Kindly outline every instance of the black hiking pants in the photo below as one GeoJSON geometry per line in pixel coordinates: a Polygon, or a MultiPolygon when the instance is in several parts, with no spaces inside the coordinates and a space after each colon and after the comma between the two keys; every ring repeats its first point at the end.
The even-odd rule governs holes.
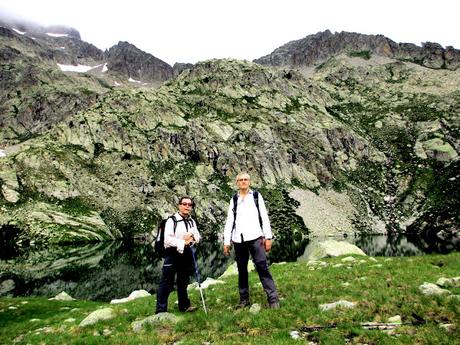
{"type": "Polygon", "coordinates": [[[177,292],[180,311],[185,311],[190,305],[190,301],[188,297],[187,288],[189,282],[189,278],[192,273],[193,265],[193,261],[191,249],[185,246],[183,255],[177,252],[176,248],[170,248],[166,249],[165,257],[162,271],[162,275],[157,293],[156,313],[167,312],[168,302],[168,298],[170,294],[174,289],[175,276],[177,275],[177,292]]]}
{"type": "Polygon", "coordinates": [[[279,302],[279,299],[274,281],[269,271],[262,237],[254,240],[238,243],[234,243],[235,254],[238,270],[238,282],[240,298],[240,302],[249,301],[249,294],[248,271],[247,267],[249,259],[249,253],[251,256],[255,267],[259,276],[259,278],[266,293],[269,304],[279,302]]]}

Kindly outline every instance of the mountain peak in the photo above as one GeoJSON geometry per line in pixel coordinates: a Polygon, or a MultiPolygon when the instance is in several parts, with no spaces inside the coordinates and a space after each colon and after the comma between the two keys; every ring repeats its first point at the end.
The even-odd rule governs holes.
{"type": "Polygon", "coordinates": [[[442,68],[454,70],[460,66],[460,51],[451,47],[443,48],[439,43],[426,42],[421,47],[410,43],[398,43],[382,35],[370,35],[344,31],[332,33],[329,29],[306,37],[298,40],[292,41],[276,49],[270,54],[253,61],[265,65],[294,67],[295,68],[312,66],[325,60],[333,56],[345,53],[353,55],[366,53],[367,57],[373,54],[383,56],[416,63],[429,68],[442,68]]]}
{"type": "Polygon", "coordinates": [[[119,41],[118,44],[112,47],[107,51],[105,53],[107,60],[109,69],[123,74],[133,79],[145,82],[163,82],[169,79],[173,76],[173,69],[170,65],[150,54],[145,52],[128,42],[124,41],[119,41]]]}

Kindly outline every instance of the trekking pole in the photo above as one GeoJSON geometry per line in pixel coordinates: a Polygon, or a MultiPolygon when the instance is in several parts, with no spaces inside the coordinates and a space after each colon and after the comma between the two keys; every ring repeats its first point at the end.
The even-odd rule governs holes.
{"type": "Polygon", "coordinates": [[[198,267],[195,254],[195,250],[193,246],[190,247],[192,254],[192,255],[195,271],[195,277],[198,284],[199,289],[201,297],[204,310],[206,315],[207,315],[207,311],[201,285],[200,280],[200,275],[198,269],[198,267]]]}

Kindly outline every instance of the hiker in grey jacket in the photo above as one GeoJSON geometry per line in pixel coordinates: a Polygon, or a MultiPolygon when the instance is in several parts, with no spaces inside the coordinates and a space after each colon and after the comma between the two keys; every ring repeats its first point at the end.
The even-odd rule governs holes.
{"type": "Polygon", "coordinates": [[[198,308],[192,306],[188,297],[187,288],[190,276],[193,271],[193,261],[191,245],[200,241],[200,235],[196,226],[196,222],[190,216],[193,206],[193,200],[189,197],[182,197],[178,203],[179,212],[168,218],[165,225],[164,232],[164,237],[165,257],[162,271],[162,275],[157,294],[156,313],[166,312],[168,305],[168,298],[174,287],[175,276],[177,275],[177,290],[179,306],[179,310],[183,312],[192,312],[198,308]]]}
{"type": "Polygon", "coordinates": [[[266,255],[271,250],[272,240],[272,234],[267,211],[261,194],[250,189],[250,176],[246,173],[241,173],[237,176],[236,181],[239,191],[230,201],[227,219],[224,231],[224,254],[227,256],[230,252],[232,242],[235,248],[235,259],[237,263],[238,271],[238,282],[240,301],[236,308],[242,308],[250,305],[249,293],[248,274],[247,267],[250,253],[263,287],[267,295],[268,302],[270,308],[279,308],[279,299],[275,285],[269,270],[266,255]]]}

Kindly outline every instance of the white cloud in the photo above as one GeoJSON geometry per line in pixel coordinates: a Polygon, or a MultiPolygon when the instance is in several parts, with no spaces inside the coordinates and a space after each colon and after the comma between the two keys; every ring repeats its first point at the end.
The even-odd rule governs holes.
{"type": "Polygon", "coordinates": [[[56,5],[53,0],[0,0],[0,8],[46,24],[61,24],[73,27],[80,32],[82,39],[95,45],[101,49],[107,49],[121,41],[127,41],[172,65],[176,62],[195,62],[212,58],[235,58],[251,60],[268,54],[281,45],[327,29],[333,32],[347,31],[368,34],[381,34],[397,42],[409,42],[419,45],[423,42],[431,41],[460,48],[460,38],[458,26],[458,16],[460,5],[459,0],[446,0],[440,5],[428,0],[409,1],[389,0],[382,2],[359,0],[324,0],[320,1],[290,0],[277,1],[273,0],[156,0],[137,0],[129,6],[122,2],[114,2],[107,6],[107,1],[80,0],[77,6],[56,5]]]}

